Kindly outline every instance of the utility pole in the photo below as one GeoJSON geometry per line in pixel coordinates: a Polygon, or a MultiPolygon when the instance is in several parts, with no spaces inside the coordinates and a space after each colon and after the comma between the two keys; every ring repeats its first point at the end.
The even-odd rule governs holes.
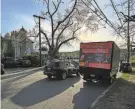
{"type": "Polygon", "coordinates": [[[39,22],[39,46],[40,58],[40,68],[42,65],[41,52],[41,31],[40,33],[41,27],[41,19],[45,19],[45,18],[40,16],[34,15],[33,16],[33,17],[38,18],[39,22]]]}
{"type": "MultiPolygon", "coordinates": [[[[127,30],[129,30],[127,31],[127,49],[128,49],[128,56],[127,57],[127,61],[130,62],[131,52],[132,51],[132,47],[134,47],[134,45],[132,46],[132,44],[135,44],[135,42],[132,42],[132,44],[131,44],[131,41],[130,41],[130,22],[135,22],[135,15],[130,16],[130,2],[131,2],[131,0],[128,0],[128,15],[125,15],[123,12],[119,12],[123,14],[124,17],[125,17],[125,21],[124,22],[127,22],[127,30]]],[[[132,40],[133,41],[133,40],[132,40]]]]}
{"type": "MultiPolygon", "coordinates": [[[[127,61],[130,62],[130,50],[131,52],[130,47],[131,49],[130,44],[130,21],[128,19],[128,23],[127,30],[128,28],[127,37],[127,44],[128,54],[127,61]]],[[[130,16],[130,0],[128,0],[128,16],[130,16]]]]}

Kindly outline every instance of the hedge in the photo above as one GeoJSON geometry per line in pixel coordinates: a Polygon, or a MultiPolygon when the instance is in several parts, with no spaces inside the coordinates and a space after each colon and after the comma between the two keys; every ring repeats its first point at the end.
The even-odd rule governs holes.
{"type": "Polygon", "coordinates": [[[23,59],[27,59],[31,61],[32,66],[39,66],[40,64],[40,60],[38,55],[27,55],[23,57],[23,59]]]}

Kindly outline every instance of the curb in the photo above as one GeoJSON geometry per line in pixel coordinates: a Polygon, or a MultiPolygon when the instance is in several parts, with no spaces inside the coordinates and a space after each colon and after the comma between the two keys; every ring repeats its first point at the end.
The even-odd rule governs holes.
{"type": "Polygon", "coordinates": [[[108,91],[116,84],[117,80],[115,82],[108,87],[105,91],[101,93],[102,94],[98,96],[89,107],[88,109],[92,109],[101,99],[102,98],[103,98],[108,91]]]}
{"type": "Polygon", "coordinates": [[[88,109],[93,109],[96,104],[102,99],[100,98],[103,98],[108,91],[115,85],[118,80],[122,75],[123,74],[119,72],[119,75],[117,76],[117,80],[113,83],[103,92],[97,97],[89,107],[88,109]]]}
{"type": "Polygon", "coordinates": [[[37,67],[39,68],[35,68],[27,70],[26,70],[16,73],[9,74],[3,75],[1,76],[1,80],[4,79],[5,79],[16,76],[23,74],[28,73],[32,71],[42,70],[44,67],[37,67]]]}

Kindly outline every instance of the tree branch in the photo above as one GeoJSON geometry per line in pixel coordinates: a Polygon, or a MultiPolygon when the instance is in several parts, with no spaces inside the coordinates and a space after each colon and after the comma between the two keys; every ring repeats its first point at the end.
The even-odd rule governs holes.
{"type": "Polygon", "coordinates": [[[73,40],[77,37],[75,37],[75,33],[80,29],[82,28],[80,27],[79,27],[73,31],[72,36],[71,38],[67,39],[59,44],[58,48],[57,49],[58,51],[60,47],[64,44],[71,40],[73,40]]]}
{"type": "Polygon", "coordinates": [[[56,46],[58,46],[58,43],[60,38],[62,34],[67,28],[73,24],[73,21],[69,26],[70,21],[70,17],[66,25],[63,26],[65,26],[58,35],[57,39],[56,40],[56,46]]]}
{"type": "Polygon", "coordinates": [[[57,12],[59,7],[61,3],[61,0],[57,3],[59,4],[56,6],[56,4],[52,1],[55,8],[55,10],[52,14],[52,16],[57,12]]]}
{"type": "Polygon", "coordinates": [[[106,16],[101,9],[95,0],[94,1],[94,2],[100,11],[103,15],[106,20],[107,25],[109,22],[109,26],[113,29],[114,29],[114,31],[124,39],[125,39],[117,30],[112,23],[106,16]],[[107,24],[107,22],[108,22],[108,23],[107,24]]]}
{"type": "Polygon", "coordinates": [[[64,44],[71,40],[75,39],[77,37],[72,37],[64,41],[59,44],[58,49],[64,44]]]}
{"type": "Polygon", "coordinates": [[[45,37],[48,45],[50,49],[51,46],[48,38],[46,33],[45,33],[41,30],[40,30],[42,34],[44,34],[45,37]]]}
{"type": "Polygon", "coordinates": [[[99,10],[103,17],[103,18],[98,14],[96,13],[98,12],[96,12],[87,5],[89,4],[87,4],[82,0],[81,0],[85,5],[86,6],[96,15],[97,15],[97,17],[101,18],[99,19],[105,22],[107,25],[108,23],[108,27],[109,25],[113,30],[114,28],[114,31],[124,39],[124,38],[117,30],[112,23],[106,16],[102,11],[95,0],[94,1],[96,5],[98,8],[99,9],[95,8],[95,9],[99,10]],[[105,20],[104,21],[104,19],[105,19],[105,20]]]}
{"type": "Polygon", "coordinates": [[[72,9],[65,18],[61,21],[59,21],[56,27],[53,32],[54,32],[54,35],[56,31],[62,23],[66,20],[68,19],[66,18],[70,18],[69,17],[73,12],[76,6],[77,2],[77,0],[75,0],[75,1],[74,5],[72,9]]]}
{"type": "Polygon", "coordinates": [[[49,0],[48,1],[47,3],[46,1],[47,7],[48,12],[46,13],[48,13],[51,20],[51,25],[52,37],[52,45],[54,45],[54,39],[53,41],[54,37],[54,32],[53,31],[54,29],[53,16],[50,12],[50,8],[48,7],[50,7],[49,0]]]}
{"type": "Polygon", "coordinates": [[[118,13],[118,12],[114,4],[113,0],[110,0],[113,8],[119,20],[121,25],[123,25],[118,13]]]}

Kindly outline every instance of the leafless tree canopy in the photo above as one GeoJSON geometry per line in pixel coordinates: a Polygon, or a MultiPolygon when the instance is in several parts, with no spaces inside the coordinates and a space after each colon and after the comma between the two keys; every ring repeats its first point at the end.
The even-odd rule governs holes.
{"type": "Polygon", "coordinates": [[[127,45],[128,53],[128,62],[130,59],[130,44],[131,46],[134,41],[135,43],[135,23],[134,19],[132,19],[135,16],[135,0],[101,0],[81,0],[81,1],[86,7],[86,9],[90,10],[96,15],[100,22],[103,26],[108,26],[114,31],[113,33],[118,36],[119,36],[123,39],[124,39],[126,43],[123,45],[127,45]],[[131,18],[132,17],[128,15],[128,6],[129,8],[129,14],[134,16],[131,18]],[[130,21],[129,30],[131,31],[128,31],[128,21],[130,21]]]}
{"type": "Polygon", "coordinates": [[[51,27],[51,32],[49,35],[44,29],[44,28],[41,29],[41,33],[43,34],[45,38],[45,42],[48,46],[49,50],[49,55],[51,56],[55,56],[55,55],[58,51],[62,45],[66,44],[70,45],[69,41],[77,39],[78,33],[84,26],[88,28],[90,29],[88,30],[96,31],[98,28],[98,22],[95,15],[90,11],[85,9],[86,6],[83,4],[82,4],[81,0],[70,0],[72,1],[66,0],[68,1],[62,0],[42,0],[43,3],[45,7],[45,10],[42,11],[42,16],[45,17],[47,23],[48,21],[51,27]],[[63,8],[65,4],[69,5],[65,8],[63,8]]]}
{"type": "MultiPolygon", "coordinates": [[[[127,6],[128,6],[127,4],[128,0],[104,0],[103,4],[100,0],[80,0],[84,3],[88,10],[92,10],[95,15],[99,18],[101,22],[108,25],[113,29],[115,33],[123,38],[127,37],[126,36],[125,34],[127,30],[125,32],[126,27],[126,23],[124,22],[123,22],[125,18],[122,13],[125,13],[123,14],[127,15],[127,9],[128,11],[127,6]],[[110,14],[111,13],[112,13],[111,16],[109,16],[110,14]],[[102,4],[102,6],[100,5],[102,4]],[[108,13],[109,15],[107,15],[108,13]]],[[[135,0],[130,0],[130,13],[134,15],[135,13],[135,0]]],[[[131,22],[131,24],[131,29],[133,26],[131,22]]]]}

